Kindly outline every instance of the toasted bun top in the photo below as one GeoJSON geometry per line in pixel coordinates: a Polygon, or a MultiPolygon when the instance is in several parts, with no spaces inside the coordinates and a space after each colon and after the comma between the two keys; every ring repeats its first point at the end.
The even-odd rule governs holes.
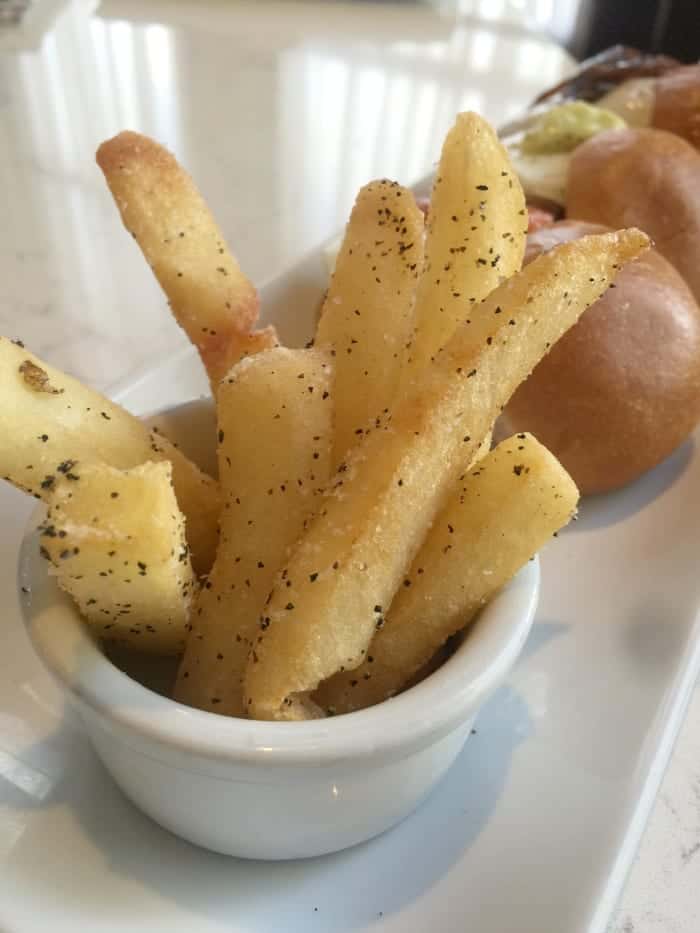
{"type": "MultiPolygon", "coordinates": [[[[621,270],[613,287],[583,315],[579,322],[557,343],[513,397],[505,413],[510,431],[531,431],[560,459],[583,493],[603,492],[626,484],[665,458],[684,440],[700,418],[700,309],[678,272],[654,249],[621,270]]],[[[606,232],[600,225],[567,220],[536,231],[528,239],[526,262],[560,243],[592,233],[606,232]]]]}
{"type": "Polygon", "coordinates": [[[659,77],[655,83],[655,98],[651,121],[654,126],[674,133],[683,138],[700,150],[700,64],[682,66],[659,77]]]}
{"type": "Polygon", "coordinates": [[[567,195],[567,217],[601,223],[614,228],[637,226],[650,235],[658,251],[675,266],[687,282],[696,299],[700,299],[700,153],[678,136],[659,129],[624,129],[606,131],[591,138],[574,150],[570,165],[567,195]]]}

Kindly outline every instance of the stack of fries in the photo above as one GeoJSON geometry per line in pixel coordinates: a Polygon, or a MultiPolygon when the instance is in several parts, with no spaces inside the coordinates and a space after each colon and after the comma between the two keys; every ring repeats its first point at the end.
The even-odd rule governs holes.
{"type": "Polygon", "coordinates": [[[610,284],[619,268],[648,248],[646,236],[633,229],[564,244],[522,269],[527,216],[521,187],[493,130],[475,114],[460,114],[443,147],[426,224],[410,190],[383,179],[361,189],[349,221],[312,346],[300,350],[279,346],[273,327],[255,331],[259,301],[190,178],[163,147],[135,133],[123,133],[99,147],[97,158],[123,218],[167,295],[173,314],[197,348],[210,379],[218,417],[218,482],[202,473],[163,437],[120,408],[34,357],[20,344],[0,338],[0,464],[4,478],[48,503],[40,544],[59,585],[73,596],[96,636],[162,654],[183,654],[173,696],[182,703],[232,716],[289,721],[349,712],[386,700],[416,680],[450,637],[466,627],[500,588],[573,515],[579,498],[575,485],[556,459],[530,435],[516,435],[490,450],[491,429],[509,397],[547,351],[610,284]]]}

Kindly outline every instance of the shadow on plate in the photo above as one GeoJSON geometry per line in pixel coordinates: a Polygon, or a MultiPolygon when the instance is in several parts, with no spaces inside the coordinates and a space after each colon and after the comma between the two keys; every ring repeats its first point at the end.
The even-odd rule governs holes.
{"type": "Polygon", "coordinates": [[[696,444],[694,439],[690,438],[669,457],[655,468],[624,488],[608,493],[584,497],[581,502],[578,521],[570,523],[562,534],[566,534],[605,528],[624,521],[642,510],[668,490],[686,470],[692,461],[696,444]]]}
{"type": "MultiPolygon", "coordinates": [[[[484,706],[471,739],[435,793],[407,820],[381,837],[335,855],[301,861],[268,863],[239,860],[210,853],[180,840],[157,826],[129,803],[103,769],[86,742],[72,756],[69,772],[46,799],[32,801],[18,791],[10,800],[18,821],[27,825],[5,860],[6,879],[13,877],[31,901],[40,904],[48,892],[61,903],[63,911],[84,917],[108,914],[114,929],[160,929],[157,925],[141,927],[136,913],[164,900],[185,913],[198,931],[218,927],[249,932],[322,930],[326,933],[348,933],[364,929],[380,916],[400,911],[440,881],[485,826],[505,784],[514,748],[530,733],[526,706],[516,693],[505,686],[484,706]],[[80,831],[71,830],[68,852],[59,845],[47,846],[47,838],[60,839],[66,819],[77,822],[80,831]],[[125,883],[146,891],[132,899],[123,897],[125,883]],[[41,825],[28,811],[42,809],[41,825]]],[[[53,735],[49,741],[61,743],[61,736],[53,735]]]]}
{"type": "MultiPolygon", "coordinates": [[[[507,780],[515,750],[532,732],[528,706],[516,690],[506,684],[483,706],[466,747],[434,793],[411,817],[379,838],[335,855],[295,862],[248,862],[210,853],[177,839],[137,811],[113,784],[86,741],[80,739],[69,711],[59,729],[43,742],[68,749],[66,773],[44,800],[32,800],[19,792],[12,798],[16,819],[26,827],[5,857],[6,870],[38,904],[48,891],[68,911],[87,918],[92,910],[108,915],[113,929],[155,930],[161,928],[139,912],[153,910],[165,900],[187,916],[196,930],[227,929],[257,933],[279,930],[282,917],[286,932],[321,930],[325,933],[349,933],[367,928],[381,916],[401,911],[445,877],[489,822],[507,780]],[[46,842],[65,837],[68,850],[46,842]],[[35,810],[43,810],[41,823],[33,818],[35,810]],[[80,872],[80,884],[75,883],[75,870],[80,872]],[[135,886],[138,893],[124,897],[135,886]]],[[[552,623],[538,623],[534,628],[524,652],[531,656],[566,627],[552,623]]],[[[35,748],[22,757],[41,758],[41,748],[35,748]]]]}
{"type": "MultiPolygon", "coordinates": [[[[65,775],[44,800],[31,800],[19,791],[12,799],[17,821],[26,827],[5,857],[6,877],[14,877],[30,899],[58,898],[64,909],[85,917],[93,910],[109,917],[113,929],[162,929],[148,920],[148,911],[165,900],[192,920],[193,930],[226,929],[256,933],[280,929],[281,917],[286,931],[317,930],[327,933],[349,933],[367,928],[380,917],[401,911],[444,878],[488,824],[508,778],[514,751],[532,732],[528,706],[516,690],[506,684],[481,709],[471,739],[438,788],[411,817],[379,838],[332,856],[293,862],[248,862],[210,853],[177,839],[137,811],[118,790],[76,729],[74,715],[67,711],[63,723],[40,745],[69,751],[65,775]],[[66,821],[79,827],[68,832],[71,841],[68,853],[57,842],[64,836],[66,821]],[[124,898],[125,883],[138,893],[124,898]],[[32,818],[35,810],[43,810],[41,822],[32,818]]],[[[532,655],[566,628],[554,623],[535,624],[524,654],[532,655]]],[[[26,759],[40,760],[44,748],[28,749],[26,759]]]]}
{"type": "Polygon", "coordinates": [[[564,634],[570,627],[566,624],[561,622],[537,620],[532,628],[516,665],[516,670],[526,660],[554,639],[564,634]]]}

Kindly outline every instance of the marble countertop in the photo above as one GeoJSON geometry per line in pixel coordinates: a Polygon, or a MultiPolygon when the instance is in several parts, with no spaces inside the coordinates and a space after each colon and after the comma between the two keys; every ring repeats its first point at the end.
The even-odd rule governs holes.
{"type": "MultiPolygon", "coordinates": [[[[358,187],[372,177],[386,175],[410,184],[430,170],[456,111],[475,108],[497,124],[519,112],[541,88],[557,81],[572,65],[565,51],[521,28],[516,15],[486,22],[454,15],[455,4],[236,3],[117,0],[42,0],[19,31],[0,33],[0,184],[4,219],[0,229],[0,333],[20,337],[38,354],[102,390],[131,379],[186,344],[137,248],[123,231],[93,156],[99,142],[126,127],[140,130],[166,143],[194,175],[214,210],[243,267],[259,285],[342,227],[358,187]]],[[[700,928],[700,770],[696,752],[700,739],[700,699],[696,693],[610,933],[687,933],[700,928]]]]}

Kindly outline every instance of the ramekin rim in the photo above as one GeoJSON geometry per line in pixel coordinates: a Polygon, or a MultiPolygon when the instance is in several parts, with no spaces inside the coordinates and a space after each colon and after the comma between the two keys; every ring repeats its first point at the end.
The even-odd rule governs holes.
{"type": "Polygon", "coordinates": [[[70,695],[118,727],[167,748],[211,760],[263,764],[322,764],[380,753],[386,755],[399,754],[406,745],[427,744],[432,735],[444,734],[457,726],[503,678],[517,658],[533,622],[539,594],[540,566],[537,556],[525,565],[485,608],[454,655],[425,680],[396,697],[366,709],[334,717],[303,722],[273,722],[239,719],[191,708],[152,691],[117,668],[102,651],[72,605],[51,578],[36,580],[37,561],[36,524],[31,521],[22,543],[19,568],[20,600],[29,636],[40,658],[70,695]],[[37,594],[43,603],[53,590],[53,601],[45,607],[64,616],[60,632],[56,620],[38,630],[34,604],[37,594]],[[71,670],[68,658],[79,659],[78,668],[71,670]]]}

